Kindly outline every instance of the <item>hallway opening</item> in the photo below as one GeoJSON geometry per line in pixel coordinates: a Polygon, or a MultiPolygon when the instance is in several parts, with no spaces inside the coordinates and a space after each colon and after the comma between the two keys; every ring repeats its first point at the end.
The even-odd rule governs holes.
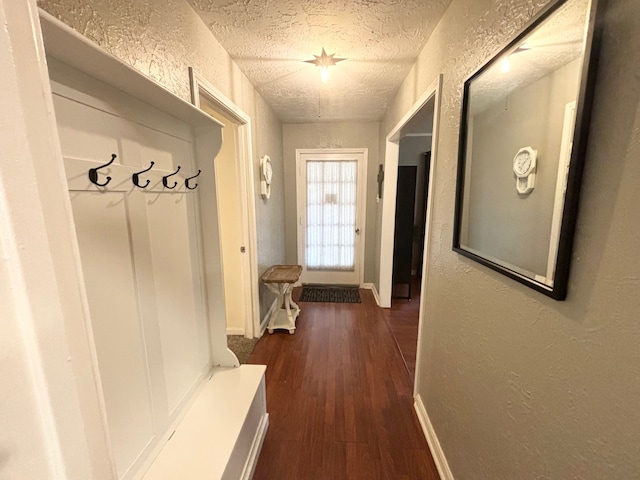
{"type": "Polygon", "coordinates": [[[249,117],[236,106],[196,71],[190,67],[191,96],[193,104],[217,120],[222,124],[222,146],[214,161],[217,201],[220,206],[219,214],[223,276],[224,280],[224,298],[228,335],[243,335],[247,338],[260,337],[260,318],[258,294],[257,240],[255,206],[253,200],[254,193],[252,160],[251,129],[249,117]]]}

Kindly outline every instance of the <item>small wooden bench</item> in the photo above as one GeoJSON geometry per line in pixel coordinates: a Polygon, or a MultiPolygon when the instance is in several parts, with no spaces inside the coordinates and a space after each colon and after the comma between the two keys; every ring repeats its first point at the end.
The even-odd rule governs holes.
{"type": "Polygon", "coordinates": [[[200,391],[172,435],[163,447],[142,478],[144,480],[248,480],[252,477],[268,424],[268,414],[266,410],[265,383],[264,375],[266,367],[262,365],[243,365],[237,368],[218,368],[200,391]]]}
{"type": "Polygon", "coordinates": [[[291,298],[291,293],[296,282],[298,281],[302,271],[302,266],[298,265],[274,265],[265,271],[261,277],[262,282],[273,292],[277,295],[277,302],[278,308],[272,313],[267,326],[269,333],[272,334],[275,329],[287,329],[291,335],[295,332],[295,322],[300,312],[300,308],[291,298]]]}

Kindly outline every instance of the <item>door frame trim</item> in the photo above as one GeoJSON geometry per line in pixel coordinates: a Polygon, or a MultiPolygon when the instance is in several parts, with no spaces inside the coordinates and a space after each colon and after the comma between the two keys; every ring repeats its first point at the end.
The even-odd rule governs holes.
{"type": "Polygon", "coordinates": [[[297,260],[299,265],[304,265],[304,247],[303,236],[299,234],[303,224],[303,217],[304,213],[301,209],[301,201],[305,190],[298,180],[300,179],[302,163],[301,155],[308,154],[321,154],[326,155],[337,154],[341,155],[346,154],[353,154],[362,155],[362,163],[358,168],[358,176],[362,178],[361,186],[358,190],[358,202],[360,206],[358,215],[360,219],[360,240],[356,253],[356,261],[359,266],[358,279],[358,285],[362,288],[364,281],[364,271],[366,232],[367,167],[368,165],[368,148],[323,148],[318,149],[296,149],[296,230],[297,260]]]}
{"type": "Polygon", "coordinates": [[[430,214],[433,207],[433,181],[437,159],[438,132],[441,90],[442,86],[442,74],[440,74],[424,92],[386,137],[386,142],[384,164],[384,182],[383,189],[379,267],[379,287],[380,306],[384,308],[390,308],[391,304],[395,218],[399,153],[399,145],[401,130],[421,108],[425,106],[431,99],[435,98],[432,144],[431,169],[427,194],[428,194],[427,217],[425,229],[425,242],[423,262],[423,283],[425,283],[426,273],[424,265],[428,264],[431,223],[430,214]]]}
{"type": "Polygon", "coordinates": [[[260,321],[257,246],[256,208],[254,200],[255,197],[251,127],[251,118],[220,91],[216,88],[194,69],[189,66],[189,75],[191,86],[192,104],[200,109],[200,95],[204,95],[218,107],[220,112],[230,117],[236,122],[238,135],[236,147],[236,153],[238,160],[238,173],[241,202],[240,214],[242,215],[243,241],[247,247],[249,259],[243,263],[245,283],[243,293],[248,311],[244,324],[245,330],[244,335],[248,338],[256,338],[260,336],[260,321]]]}
{"type": "Polygon", "coordinates": [[[568,169],[570,165],[571,147],[575,125],[575,111],[578,103],[574,100],[565,105],[563,121],[563,126],[561,138],[560,157],[556,182],[556,189],[554,199],[554,205],[552,217],[548,259],[547,261],[546,280],[553,279],[559,251],[560,239],[560,232],[562,224],[562,213],[566,192],[568,173],[568,169]]]}
{"type": "Polygon", "coordinates": [[[386,137],[384,194],[382,212],[380,259],[379,257],[380,273],[379,279],[380,285],[380,307],[391,307],[391,299],[396,199],[399,144],[401,129],[410,121],[413,116],[433,98],[434,102],[434,115],[432,137],[431,163],[429,181],[427,187],[427,204],[423,261],[422,268],[422,281],[421,285],[415,374],[414,379],[414,396],[418,393],[421,376],[423,348],[424,324],[430,265],[431,241],[432,237],[435,181],[438,163],[438,146],[443,75],[439,74],[437,78],[429,86],[386,137]]]}

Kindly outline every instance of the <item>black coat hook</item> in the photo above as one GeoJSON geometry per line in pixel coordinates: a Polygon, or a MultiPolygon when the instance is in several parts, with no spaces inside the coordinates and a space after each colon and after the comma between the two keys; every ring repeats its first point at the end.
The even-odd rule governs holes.
{"type": "Polygon", "coordinates": [[[177,170],[169,175],[163,176],[162,180],[164,187],[168,188],[169,189],[174,189],[178,184],[175,180],[173,186],[169,186],[168,183],[167,179],[172,176],[177,174],[180,170],[182,166],[178,166],[177,170]]]}
{"type": "Polygon", "coordinates": [[[105,186],[112,180],[112,176],[107,176],[105,183],[98,183],[98,170],[107,167],[113,163],[117,156],[116,154],[112,154],[111,160],[107,163],[98,167],[93,168],[89,169],[88,174],[90,181],[94,184],[101,187],[105,186]]]}
{"type": "Polygon", "coordinates": [[[134,185],[140,188],[145,188],[149,185],[150,181],[151,180],[147,179],[145,184],[141,185],[139,182],[139,175],[148,171],[151,170],[154,165],[154,161],[151,161],[149,167],[139,172],[134,173],[132,176],[132,181],[134,185]]]}
{"type": "Polygon", "coordinates": [[[201,172],[201,170],[199,169],[197,174],[193,176],[186,179],[185,180],[185,187],[190,190],[191,190],[195,189],[198,185],[197,183],[192,186],[189,185],[189,181],[199,176],[201,172]]]}

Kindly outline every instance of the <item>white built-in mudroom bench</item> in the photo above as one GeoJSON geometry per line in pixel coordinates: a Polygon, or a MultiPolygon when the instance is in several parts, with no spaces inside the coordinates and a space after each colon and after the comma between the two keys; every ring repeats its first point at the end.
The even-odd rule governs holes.
{"type": "Polygon", "coordinates": [[[265,397],[264,366],[240,365],[227,345],[214,160],[222,142],[220,123],[112,56],[43,11],[40,15],[56,119],[91,320],[87,328],[94,354],[96,382],[101,393],[105,427],[115,478],[126,480],[184,480],[251,479],[268,423],[265,397]]]}

